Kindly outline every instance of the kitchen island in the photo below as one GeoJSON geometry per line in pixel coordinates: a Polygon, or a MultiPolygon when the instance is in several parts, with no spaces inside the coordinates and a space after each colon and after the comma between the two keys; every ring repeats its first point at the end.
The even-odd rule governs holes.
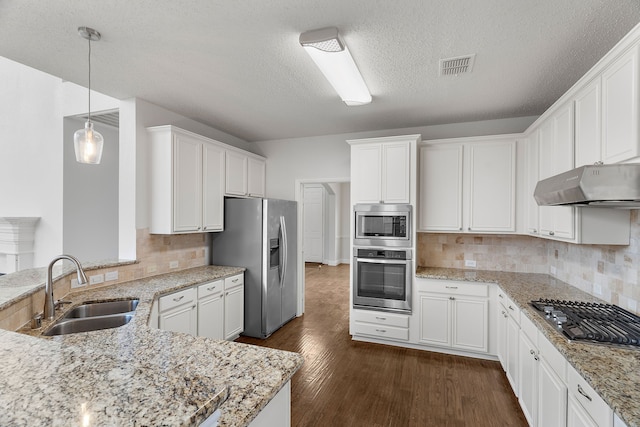
{"type": "Polygon", "coordinates": [[[640,427],[640,348],[627,346],[611,346],[570,341],[551,327],[536,311],[529,303],[540,298],[597,302],[604,302],[579,289],[545,274],[465,270],[446,268],[418,267],[416,277],[426,279],[438,279],[485,283],[496,283],[519,308],[522,314],[526,316],[591,386],[629,427],[640,427]]]}
{"type": "Polygon", "coordinates": [[[19,333],[0,330],[0,425],[80,425],[84,426],[113,425],[198,425],[220,408],[220,426],[247,426],[285,385],[304,362],[300,354],[158,330],[148,326],[154,300],[160,295],[198,284],[242,273],[242,268],[207,266],[100,288],[71,293],[64,299],[71,302],[65,311],[86,301],[140,299],[133,320],[122,327],[46,338],[41,335],[53,321],[43,322],[42,328],[33,330],[25,326],[19,333]]]}

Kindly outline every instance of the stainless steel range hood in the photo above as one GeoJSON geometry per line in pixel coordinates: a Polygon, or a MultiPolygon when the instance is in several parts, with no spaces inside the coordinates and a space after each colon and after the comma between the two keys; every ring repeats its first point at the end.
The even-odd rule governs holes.
{"type": "Polygon", "coordinates": [[[539,181],[536,186],[534,193],[535,201],[541,206],[552,206],[561,205],[585,207],[600,207],[634,209],[640,209],[640,163],[631,164],[595,165],[583,166],[555,176],[539,181]]]}

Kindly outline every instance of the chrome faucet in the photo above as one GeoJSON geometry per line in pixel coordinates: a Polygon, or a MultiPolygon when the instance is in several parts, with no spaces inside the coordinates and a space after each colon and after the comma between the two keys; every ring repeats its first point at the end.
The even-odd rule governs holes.
{"type": "Polygon", "coordinates": [[[46,284],[45,285],[45,295],[44,310],[43,314],[45,319],[53,319],[56,307],[54,302],[53,291],[52,270],[55,263],[60,260],[65,259],[73,262],[76,265],[78,284],[86,284],[88,281],[80,262],[74,257],[69,255],[60,255],[53,259],[50,263],[48,267],[46,284]]]}

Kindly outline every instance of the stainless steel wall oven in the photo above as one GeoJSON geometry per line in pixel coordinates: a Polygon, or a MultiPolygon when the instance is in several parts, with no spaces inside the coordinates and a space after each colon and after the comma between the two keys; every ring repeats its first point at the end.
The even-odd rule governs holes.
{"type": "Polygon", "coordinates": [[[376,309],[401,312],[411,312],[411,285],[413,272],[412,265],[412,249],[390,249],[354,247],[353,268],[353,308],[376,309]]]}

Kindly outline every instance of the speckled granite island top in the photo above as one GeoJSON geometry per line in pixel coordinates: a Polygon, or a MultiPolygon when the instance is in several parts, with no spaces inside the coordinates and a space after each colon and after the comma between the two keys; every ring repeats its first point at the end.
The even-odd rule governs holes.
{"type": "Polygon", "coordinates": [[[301,366],[304,360],[299,354],[225,341],[220,341],[154,329],[147,325],[153,300],[160,295],[192,285],[238,274],[244,269],[229,267],[207,266],[68,295],[65,299],[73,302],[68,309],[86,301],[140,298],[140,303],[131,322],[118,328],[46,338],[39,336],[51,322],[36,331],[25,328],[18,333],[0,330],[0,426],[50,425],[55,426],[177,426],[198,425],[219,408],[222,413],[219,426],[247,426],[301,366]]]}
{"type": "Polygon", "coordinates": [[[542,298],[603,302],[587,293],[545,274],[517,273],[418,267],[416,276],[421,278],[469,281],[496,283],[519,307],[524,315],[528,317],[554,346],[560,351],[567,360],[600,395],[629,427],[640,427],[640,349],[629,349],[618,347],[575,342],[570,342],[546,323],[528,302],[542,298]]]}

